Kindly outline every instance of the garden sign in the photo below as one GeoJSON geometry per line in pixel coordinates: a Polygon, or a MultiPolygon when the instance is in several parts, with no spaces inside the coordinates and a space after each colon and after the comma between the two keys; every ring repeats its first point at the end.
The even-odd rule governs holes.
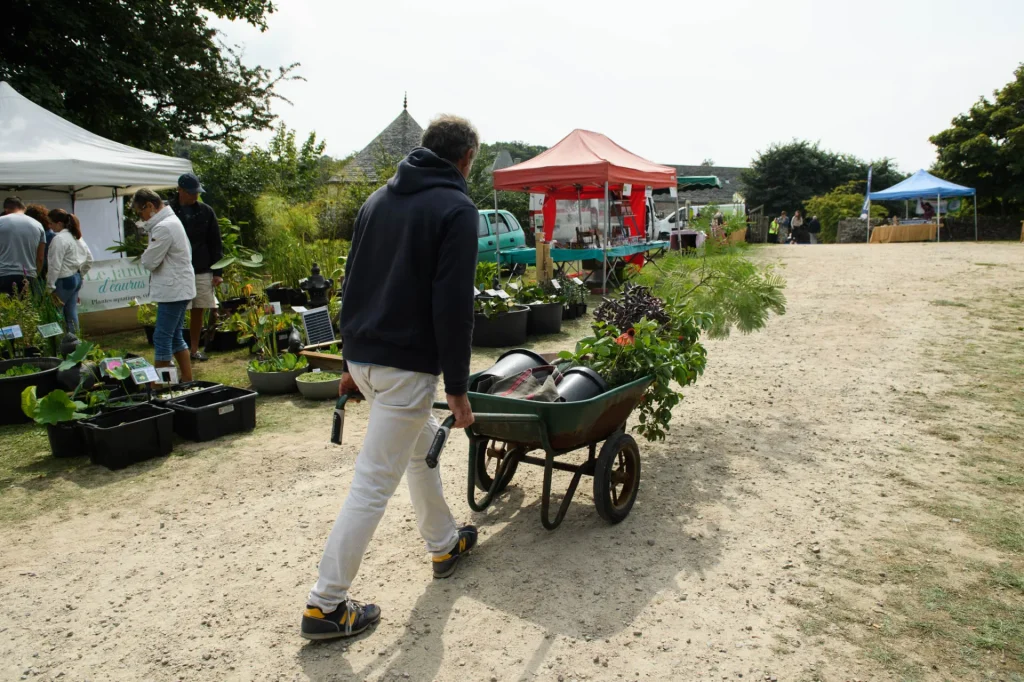
{"type": "Polygon", "coordinates": [[[150,289],[150,273],[136,260],[128,258],[118,258],[95,262],[87,274],[83,276],[83,283],[79,296],[81,301],[79,311],[90,312],[127,307],[130,302],[137,299],[139,303],[149,303],[150,289]]]}

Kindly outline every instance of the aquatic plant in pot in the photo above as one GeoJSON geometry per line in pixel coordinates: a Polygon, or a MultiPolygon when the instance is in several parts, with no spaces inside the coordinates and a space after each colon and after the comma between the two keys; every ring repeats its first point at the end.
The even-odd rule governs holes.
{"type": "Polygon", "coordinates": [[[240,340],[248,338],[254,339],[254,346],[257,357],[249,362],[246,372],[254,389],[261,394],[277,394],[292,393],[296,391],[296,377],[309,369],[307,359],[292,353],[286,353],[279,355],[276,335],[277,317],[260,309],[252,308],[239,315],[235,321],[241,331],[240,340]]]}
{"type": "Polygon", "coordinates": [[[524,286],[520,283],[515,292],[514,298],[517,304],[526,306],[529,310],[527,325],[527,335],[537,335],[556,334],[561,332],[563,310],[563,304],[557,295],[548,291],[542,286],[538,284],[524,286]]]}
{"type": "Polygon", "coordinates": [[[156,304],[150,303],[139,303],[137,299],[129,303],[129,305],[136,308],[136,318],[139,325],[144,329],[148,345],[153,346],[153,336],[155,329],[157,310],[156,304]]]}
{"type": "Polygon", "coordinates": [[[579,284],[561,274],[556,278],[560,285],[559,294],[563,301],[564,305],[563,319],[569,320],[574,319],[586,314],[587,308],[587,298],[590,291],[583,285],[579,284]]]}
{"type": "Polygon", "coordinates": [[[520,345],[526,341],[529,310],[526,306],[516,305],[511,297],[505,296],[480,296],[475,299],[475,313],[472,345],[480,347],[503,347],[520,345]]]}
{"type": "Polygon", "coordinates": [[[298,376],[296,381],[299,392],[305,398],[311,400],[319,400],[336,399],[339,394],[339,383],[341,376],[339,372],[324,371],[304,373],[298,376]]]}
{"type": "Polygon", "coordinates": [[[21,396],[21,411],[29,419],[46,427],[52,454],[57,457],[72,457],[88,454],[82,435],[77,422],[88,417],[87,411],[88,405],[84,402],[74,399],[61,389],[55,389],[46,394],[41,400],[37,398],[37,387],[33,385],[25,388],[21,396]]]}

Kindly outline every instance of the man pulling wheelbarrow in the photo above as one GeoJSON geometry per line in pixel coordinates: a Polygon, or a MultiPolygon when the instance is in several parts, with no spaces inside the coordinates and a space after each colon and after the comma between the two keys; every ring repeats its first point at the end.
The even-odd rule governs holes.
{"type": "Polygon", "coordinates": [[[340,384],[341,393],[361,393],[370,405],[367,433],[355,464],[350,490],[329,535],[319,567],[319,577],[308,597],[300,628],[302,637],[317,640],[353,636],[380,620],[380,607],[350,600],[348,591],[390,498],[405,473],[420,532],[432,557],[434,578],[446,578],[455,571],[459,561],[477,542],[475,526],[457,527],[445,501],[438,470],[428,468],[422,456],[428,449],[439,426],[431,411],[439,376],[443,374],[447,404],[455,418],[454,428],[467,428],[475,421],[467,396],[473,322],[473,289],[477,256],[478,211],[468,196],[466,180],[479,147],[478,133],[466,119],[443,115],[429,124],[418,148],[399,164],[396,174],[367,200],[357,215],[344,281],[340,324],[346,365],[340,384]]]}

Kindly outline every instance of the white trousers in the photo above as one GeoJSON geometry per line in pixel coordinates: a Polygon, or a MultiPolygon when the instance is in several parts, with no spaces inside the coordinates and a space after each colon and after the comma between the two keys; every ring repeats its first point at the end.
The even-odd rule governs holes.
{"type": "Polygon", "coordinates": [[[319,577],[308,598],[308,604],[329,613],[347,598],[347,592],[358,571],[364,554],[391,498],[405,472],[420,532],[430,553],[436,556],[445,555],[458,541],[457,527],[443,496],[439,469],[429,469],[423,460],[439,426],[431,411],[438,380],[436,376],[379,366],[349,364],[349,371],[370,406],[367,434],[356,460],[350,490],[331,531],[319,566],[319,577]]]}

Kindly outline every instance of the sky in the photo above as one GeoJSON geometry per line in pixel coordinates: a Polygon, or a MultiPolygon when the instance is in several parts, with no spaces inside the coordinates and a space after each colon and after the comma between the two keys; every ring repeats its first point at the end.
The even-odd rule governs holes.
{"type": "MultiPolygon", "coordinates": [[[[485,142],[518,140],[550,147],[576,127],[601,132],[632,152],[659,163],[698,164],[707,158],[722,166],[745,166],[772,143],[806,138],[830,149],[868,159],[891,157],[905,173],[933,164],[935,147],[927,140],[980,98],[1007,84],[1024,56],[1024,0],[777,0],[588,2],[480,0],[341,2],[334,0],[280,0],[263,33],[243,23],[213,20],[225,42],[243,47],[245,62],[274,67],[299,61],[304,80],[284,83],[279,90],[291,103],[277,102],[274,113],[303,137],[311,131],[327,141],[327,153],[338,158],[361,149],[401,112],[403,93],[408,92],[409,112],[424,127],[437,113],[455,113],[473,121],[485,142]]],[[[250,141],[261,144],[269,136],[256,133],[250,141]]]]}

